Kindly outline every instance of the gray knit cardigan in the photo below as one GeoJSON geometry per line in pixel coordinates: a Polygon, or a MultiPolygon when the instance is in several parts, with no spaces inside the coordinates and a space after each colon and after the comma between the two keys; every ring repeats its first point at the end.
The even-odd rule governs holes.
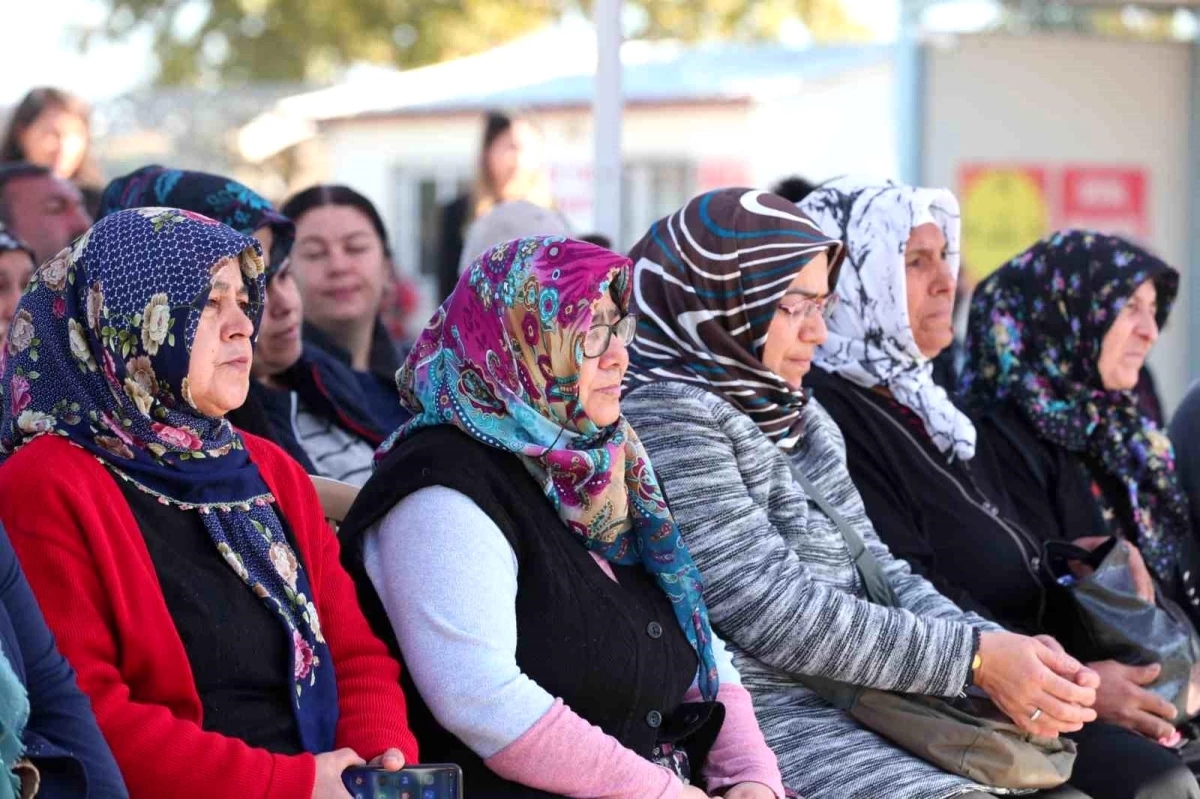
{"type": "Polygon", "coordinates": [[[975,614],[964,612],[888,551],[876,535],[846,468],[844,439],[831,417],[812,400],[804,412],[804,439],[792,457],[812,483],[848,520],[878,559],[903,607],[891,609],[867,603],[861,582],[837,527],[796,485],[785,456],[741,411],[702,388],[677,382],[662,382],[636,388],[623,399],[623,410],[646,447],[681,532],[705,580],[705,596],[713,624],[731,650],[767,741],[778,757],[785,783],[809,799],[939,799],[986,788],[945,772],[897,748],[802,686],[797,675],[816,675],[880,689],[944,696],[954,695],[965,685],[972,656],[972,628],[1001,629],[975,614]]]}

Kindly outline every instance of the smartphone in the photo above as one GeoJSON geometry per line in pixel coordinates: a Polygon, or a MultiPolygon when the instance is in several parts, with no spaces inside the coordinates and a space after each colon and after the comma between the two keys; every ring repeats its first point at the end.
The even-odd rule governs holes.
{"type": "Polygon", "coordinates": [[[349,768],[343,772],[343,782],[353,799],[463,799],[461,767],[451,764],[428,764],[404,767],[400,771],[392,772],[377,768],[365,767],[349,768]]]}

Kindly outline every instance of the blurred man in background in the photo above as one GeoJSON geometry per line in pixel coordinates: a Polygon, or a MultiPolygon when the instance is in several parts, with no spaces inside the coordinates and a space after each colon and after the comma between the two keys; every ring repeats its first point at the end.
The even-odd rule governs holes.
{"type": "Polygon", "coordinates": [[[68,180],[55,176],[48,168],[21,162],[0,166],[0,221],[6,225],[10,233],[33,251],[37,263],[43,263],[69,244],[90,227],[92,221],[84,206],[81,191],[68,180]]]}

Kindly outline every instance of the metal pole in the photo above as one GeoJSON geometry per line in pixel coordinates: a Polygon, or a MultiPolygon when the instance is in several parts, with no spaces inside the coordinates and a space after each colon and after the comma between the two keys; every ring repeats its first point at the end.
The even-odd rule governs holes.
{"type": "Polygon", "coordinates": [[[926,82],[925,57],[920,40],[920,15],[927,3],[922,0],[900,0],[899,9],[900,17],[894,70],[896,137],[899,180],[910,185],[920,185],[924,179],[924,118],[926,103],[926,82]]]}
{"type": "Polygon", "coordinates": [[[597,62],[593,108],[594,136],[594,157],[593,178],[594,186],[593,217],[596,231],[612,238],[614,249],[623,249],[621,237],[622,151],[621,141],[623,101],[621,94],[621,0],[596,0],[594,7],[594,20],[597,42],[597,62]]]}
{"type": "Polygon", "coordinates": [[[1183,281],[1185,288],[1188,336],[1186,343],[1189,382],[1200,378],[1200,41],[1192,41],[1189,50],[1189,67],[1188,196],[1188,267],[1183,281]]]}

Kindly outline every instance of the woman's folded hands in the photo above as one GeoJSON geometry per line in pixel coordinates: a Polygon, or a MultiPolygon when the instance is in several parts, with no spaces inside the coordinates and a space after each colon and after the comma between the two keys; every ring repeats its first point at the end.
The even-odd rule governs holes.
{"type": "Polygon", "coordinates": [[[1097,673],[1066,653],[1056,641],[1048,636],[1029,637],[1012,633],[992,631],[981,634],[979,650],[981,662],[973,680],[1013,722],[1026,731],[1040,736],[1055,737],[1061,733],[1079,731],[1083,725],[1096,719],[1095,705],[1101,678],[1097,673]]]}

